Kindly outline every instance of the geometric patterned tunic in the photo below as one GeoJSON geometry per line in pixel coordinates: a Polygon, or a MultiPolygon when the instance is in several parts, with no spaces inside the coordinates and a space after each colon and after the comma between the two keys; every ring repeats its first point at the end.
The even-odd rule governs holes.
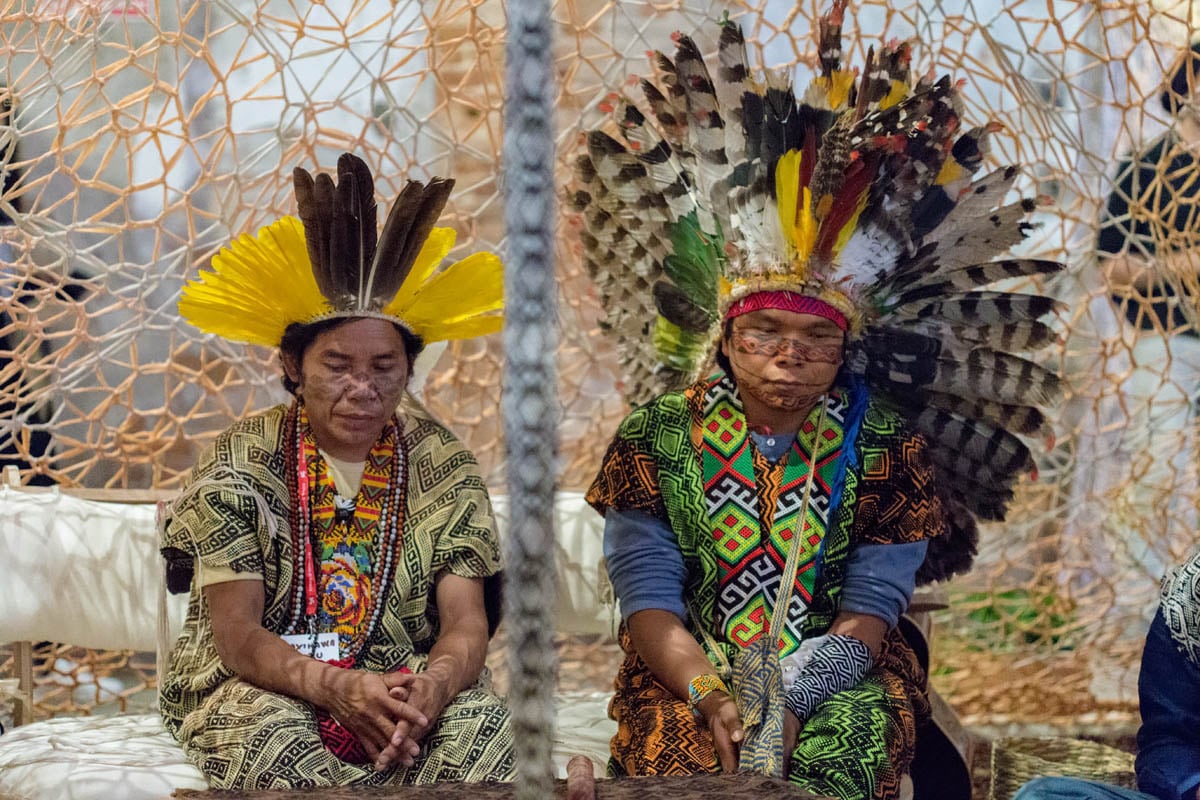
{"type": "MultiPolygon", "coordinates": [[[[734,658],[739,647],[724,624],[722,582],[729,584],[728,563],[718,552],[724,520],[712,517],[704,465],[705,425],[712,410],[709,379],[677,392],[664,394],[631,412],[622,422],[586,498],[602,515],[609,509],[644,512],[666,523],[675,535],[685,565],[684,596],[691,610],[687,624],[699,644],[707,650],[704,633],[694,627],[699,619],[725,658],[708,653],[714,666],[734,658]]],[[[803,639],[824,634],[837,616],[848,557],[860,545],[916,542],[944,534],[947,526],[932,481],[933,473],[923,437],[908,430],[898,413],[872,400],[866,406],[854,444],[854,459],[838,487],[830,486],[828,496],[837,497],[816,559],[805,578],[805,591],[811,598],[797,623],[803,639]]],[[[896,798],[914,753],[917,725],[929,715],[925,673],[908,643],[895,628],[887,635],[873,669],[858,686],[829,698],[805,723],[793,754],[791,780],[814,794],[843,798],[896,798]]],[[[623,629],[624,662],[618,672],[610,713],[618,724],[609,768],[616,774],[687,774],[718,769],[708,730],[698,723],[685,703],[659,682],[638,656],[623,629]]],[[[761,520],[775,517],[779,492],[767,491],[760,480],[756,488],[761,520]]],[[[834,406],[848,393],[835,388],[834,406]]]]}
{"type": "MultiPolygon", "coordinates": [[[[211,622],[197,582],[192,580],[188,615],[160,685],[160,708],[165,724],[214,787],[271,788],[330,785],[493,780],[511,780],[514,769],[507,709],[491,691],[486,668],[477,683],[447,706],[426,739],[414,768],[397,767],[381,773],[341,761],[318,738],[314,709],[305,702],[257,688],[241,680],[220,661],[213,640],[211,622]]],[[[374,631],[359,653],[357,667],[376,672],[423,671],[439,630],[433,591],[436,577],[446,571],[465,577],[488,577],[500,571],[500,556],[490,504],[473,455],[410,397],[400,411],[402,448],[407,471],[404,519],[393,579],[376,601],[384,604],[374,631]]],[[[163,548],[172,572],[188,571],[197,557],[205,567],[261,574],[265,589],[264,628],[286,634],[304,559],[292,545],[284,434],[288,406],[279,406],[234,424],[201,456],[165,528],[163,548]]]]}
{"type": "Polygon", "coordinates": [[[819,433],[811,419],[802,426],[791,449],[776,463],[771,463],[754,447],[738,395],[729,380],[709,380],[704,393],[704,418],[700,446],[707,510],[713,528],[720,586],[716,609],[716,625],[728,641],[745,648],[766,632],[780,593],[781,579],[794,536],[801,535],[795,584],[781,632],[780,657],[798,649],[802,636],[801,628],[815,585],[818,557],[829,521],[831,496],[845,462],[838,458],[844,438],[842,424],[848,407],[838,392],[827,397],[825,421],[819,433]],[[799,520],[810,463],[815,463],[817,471],[803,520],[799,520]]]}

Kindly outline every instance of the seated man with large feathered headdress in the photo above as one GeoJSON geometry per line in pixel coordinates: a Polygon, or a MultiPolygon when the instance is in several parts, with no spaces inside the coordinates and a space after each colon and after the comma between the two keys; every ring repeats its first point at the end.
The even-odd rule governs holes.
{"type": "Polygon", "coordinates": [[[724,21],[715,82],[691,38],[679,35],[676,57],[654,56],[662,84],[641,82],[649,111],[615,98],[606,101],[624,143],[595,130],[577,164],[572,203],[581,216],[583,255],[608,311],[607,328],[618,340],[633,411],[621,425],[587,498],[605,517],[605,556],[624,619],[621,635],[626,654],[610,711],[618,723],[610,765],[617,774],[663,774],[739,768],[783,775],[815,794],[843,798],[898,797],[928,708],[926,674],[896,625],[918,582],[941,579],[970,566],[978,519],[1002,519],[1018,475],[1034,466],[1020,437],[1044,426],[1038,407],[1057,390],[1054,375],[1012,352],[1040,348],[1054,338],[1039,318],[1055,309],[1051,299],[983,289],[997,280],[1055,272],[1057,262],[994,259],[1025,237],[1032,201],[1001,205],[1017,173],[1011,166],[975,178],[992,125],[961,132],[957,86],[947,78],[908,83],[908,45],[884,47],[863,69],[861,81],[840,63],[843,1],[819,26],[820,73],[800,101],[779,77],[752,78],[739,28],[724,21]]]}
{"type": "Polygon", "coordinates": [[[492,254],[478,253],[434,274],[454,242],[454,230],[434,227],[453,181],[408,182],[378,234],[372,174],[362,160],[345,153],[338,161],[338,179],[295,170],[299,218],[286,217],[252,236],[242,236],[213,259],[212,270],[185,288],[179,311],[197,327],[235,341],[279,348],[291,402],[241,420],[223,433],[198,462],[165,527],[163,550],[173,591],[191,591],[188,615],[159,690],[164,724],[215,788],[265,788],[512,779],[514,768],[508,711],[490,689],[484,658],[495,621],[500,554],[487,493],[472,455],[406,392],[414,360],[426,342],[480,335],[500,328],[502,266],[492,254]]]}

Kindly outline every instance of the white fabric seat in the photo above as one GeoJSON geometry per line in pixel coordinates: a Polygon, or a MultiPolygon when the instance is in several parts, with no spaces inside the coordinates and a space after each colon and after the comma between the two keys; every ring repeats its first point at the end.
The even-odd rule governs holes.
{"type": "Polygon", "coordinates": [[[0,737],[0,797],[25,800],[122,798],[126,800],[148,800],[168,797],[176,789],[205,789],[209,787],[201,773],[185,759],[181,749],[154,714],[56,718],[20,727],[0,737]]]}
{"type": "MultiPolygon", "coordinates": [[[[57,718],[20,727],[0,737],[0,799],[9,800],[157,800],[168,797],[175,789],[204,789],[209,788],[201,772],[184,758],[183,752],[154,713],[100,717],[57,718]]],[[[601,776],[608,757],[610,739],[615,731],[615,723],[606,718],[607,693],[562,693],[557,697],[556,734],[552,755],[559,777],[565,777],[567,761],[575,755],[587,755],[596,766],[596,774],[601,776]]]]}

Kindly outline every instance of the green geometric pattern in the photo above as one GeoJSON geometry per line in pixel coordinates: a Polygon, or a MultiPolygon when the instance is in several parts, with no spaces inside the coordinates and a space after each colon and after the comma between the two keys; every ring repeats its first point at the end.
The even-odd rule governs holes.
{"type": "Polygon", "coordinates": [[[817,559],[828,524],[831,489],[844,436],[842,421],[846,406],[840,395],[831,395],[825,403],[825,423],[821,432],[816,431],[821,409],[815,408],[798,433],[795,444],[779,466],[772,465],[754,449],[739,397],[732,383],[722,376],[705,386],[700,455],[708,514],[715,547],[719,578],[717,617],[727,640],[743,648],[764,634],[778,597],[783,568],[797,527],[810,463],[816,463],[817,472],[804,523],[796,583],[779,643],[783,656],[798,648],[802,635],[802,624],[817,584],[817,559]]]}
{"type": "Polygon", "coordinates": [[[760,545],[760,533],[759,522],[756,516],[730,504],[729,508],[725,509],[724,516],[714,522],[714,534],[717,544],[717,550],[722,561],[727,564],[736,564],[742,561],[748,553],[760,545]]]}

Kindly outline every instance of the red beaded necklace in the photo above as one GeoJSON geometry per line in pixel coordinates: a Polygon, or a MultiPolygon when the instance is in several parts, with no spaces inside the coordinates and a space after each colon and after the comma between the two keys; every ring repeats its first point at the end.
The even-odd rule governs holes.
{"type": "Polygon", "coordinates": [[[371,588],[366,621],[342,654],[344,660],[353,660],[374,631],[385,606],[387,589],[391,586],[398,556],[405,506],[406,463],[398,419],[393,417],[368,456],[360,496],[352,517],[344,523],[335,523],[332,499],[334,490],[318,451],[302,403],[296,402],[290,415],[287,438],[295,444],[289,455],[288,481],[290,493],[297,501],[292,508],[293,553],[303,554],[302,576],[293,579],[290,631],[314,634],[322,597],[318,587],[315,547],[318,535],[334,524],[345,524],[371,535],[373,568],[370,578],[371,588]]]}

